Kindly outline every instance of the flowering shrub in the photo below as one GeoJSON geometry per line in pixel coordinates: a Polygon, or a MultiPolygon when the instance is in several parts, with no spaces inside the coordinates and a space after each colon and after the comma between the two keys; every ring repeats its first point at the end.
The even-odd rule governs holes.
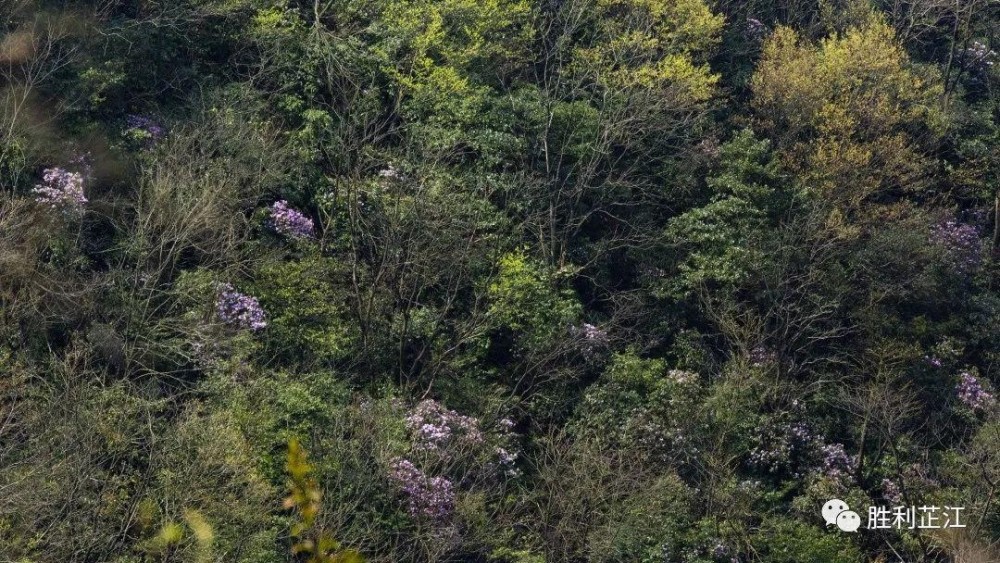
{"type": "Polygon", "coordinates": [[[751,350],[749,356],[750,361],[753,366],[760,366],[774,362],[777,357],[776,353],[772,350],[763,345],[758,345],[751,350]]]}
{"type": "Polygon", "coordinates": [[[843,445],[839,443],[833,443],[822,447],[821,452],[823,456],[821,470],[822,474],[833,479],[838,479],[847,475],[851,469],[857,462],[856,456],[851,456],[847,454],[843,445]]]}
{"type": "Polygon", "coordinates": [[[893,505],[900,505],[903,500],[903,495],[898,485],[892,479],[883,479],[881,485],[883,493],[882,494],[884,499],[893,505]]]}
{"type": "Polygon", "coordinates": [[[308,238],[312,237],[314,229],[314,224],[312,220],[296,209],[289,207],[287,201],[283,200],[279,200],[270,206],[268,223],[271,228],[278,233],[293,238],[308,238]]]}
{"type": "Polygon", "coordinates": [[[44,205],[67,212],[80,212],[88,200],[85,196],[83,188],[84,178],[82,174],[77,172],[71,172],[62,168],[55,167],[44,170],[42,183],[35,186],[32,191],[36,196],[36,201],[44,205]]]}
{"type": "Polygon", "coordinates": [[[973,226],[952,221],[947,221],[938,224],[932,228],[930,238],[931,242],[944,248],[951,256],[957,267],[965,269],[977,266],[981,260],[980,252],[981,244],[978,230],[973,226]]]}
{"type": "Polygon", "coordinates": [[[498,446],[495,451],[497,455],[500,466],[504,469],[504,473],[510,476],[515,476],[518,472],[515,467],[515,463],[518,457],[517,453],[510,452],[502,447],[498,446]]]}
{"type": "Polygon", "coordinates": [[[447,446],[451,445],[460,446],[483,444],[484,437],[479,427],[479,421],[474,418],[462,415],[446,408],[436,401],[429,399],[420,402],[414,407],[406,418],[406,425],[411,435],[413,448],[418,451],[432,451],[448,456],[447,446]]]}
{"type": "Polygon", "coordinates": [[[776,473],[783,469],[790,468],[806,458],[811,458],[822,442],[822,437],[814,432],[804,423],[797,422],[770,429],[761,433],[757,438],[760,445],[753,450],[750,455],[750,464],[771,473],[776,473]]]}
{"type": "Polygon", "coordinates": [[[414,517],[426,517],[437,520],[444,520],[451,516],[454,508],[455,495],[453,483],[445,477],[429,477],[410,461],[406,459],[394,459],[390,466],[389,478],[396,483],[407,498],[408,511],[414,517]]]}
{"type": "Polygon", "coordinates": [[[389,181],[397,180],[402,179],[402,174],[394,165],[390,163],[387,167],[383,169],[378,172],[378,176],[383,179],[389,181]]]}
{"type": "Polygon", "coordinates": [[[964,52],[964,60],[969,69],[975,72],[984,72],[994,65],[995,60],[997,53],[989,48],[983,43],[979,41],[973,41],[971,45],[964,52]]]}
{"type": "Polygon", "coordinates": [[[994,396],[983,388],[978,378],[967,372],[962,372],[959,376],[960,380],[956,388],[958,397],[965,405],[974,410],[981,410],[993,405],[995,401],[994,396]]]}
{"type": "Polygon", "coordinates": [[[575,326],[570,328],[571,335],[579,339],[581,347],[585,355],[591,355],[607,347],[609,341],[607,332],[592,324],[588,323],[584,323],[578,327],[575,326]]]}
{"type": "Polygon", "coordinates": [[[456,496],[465,491],[484,493],[497,492],[504,478],[517,476],[519,472],[516,466],[518,456],[513,433],[514,421],[504,417],[494,424],[486,425],[479,419],[449,409],[437,401],[428,398],[405,410],[402,401],[392,403],[392,409],[400,409],[407,439],[403,448],[390,458],[387,469],[388,477],[405,496],[407,511],[411,516],[433,520],[438,531],[443,531],[453,510],[456,496]]]}
{"type": "Polygon", "coordinates": [[[132,114],[126,117],[126,136],[138,142],[144,148],[149,148],[166,136],[166,129],[151,117],[132,114]]]}
{"type": "Polygon", "coordinates": [[[494,482],[499,476],[514,477],[520,474],[515,465],[519,455],[515,446],[514,421],[508,418],[501,418],[493,428],[484,428],[480,420],[446,408],[439,402],[429,399],[420,402],[406,413],[404,422],[409,438],[409,453],[415,460],[417,455],[430,465],[451,473],[462,481],[494,482]]]}
{"type": "Polygon", "coordinates": [[[248,329],[252,331],[257,331],[267,326],[264,312],[256,298],[240,293],[230,283],[224,283],[219,286],[220,291],[216,303],[216,310],[219,317],[224,323],[243,329],[248,329]]]}
{"type": "Polygon", "coordinates": [[[748,38],[754,41],[761,41],[770,31],[768,27],[759,20],[755,18],[748,18],[746,24],[745,33],[748,38]]]}

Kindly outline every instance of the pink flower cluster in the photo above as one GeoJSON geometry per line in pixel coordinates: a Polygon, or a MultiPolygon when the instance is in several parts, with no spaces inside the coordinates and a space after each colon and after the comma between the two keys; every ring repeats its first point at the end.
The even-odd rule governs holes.
{"type": "Polygon", "coordinates": [[[230,283],[224,283],[219,286],[219,293],[216,303],[216,310],[219,317],[225,323],[244,329],[255,331],[259,330],[267,326],[264,312],[257,299],[239,292],[230,283]]]}
{"type": "Polygon", "coordinates": [[[429,399],[420,402],[411,410],[405,420],[406,426],[412,436],[414,449],[418,451],[445,453],[445,449],[450,444],[461,445],[477,445],[483,443],[484,439],[478,420],[472,417],[462,415],[446,408],[436,401],[429,399]]]}
{"type": "Polygon", "coordinates": [[[279,200],[270,206],[269,215],[269,224],[271,228],[280,234],[294,238],[308,238],[312,237],[314,229],[314,224],[312,220],[299,211],[289,206],[286,200],[279,200]]]}
{"type": "Polygon", "coordinates": [[[88,201],[84,194],[83,187],[84,178],[82,174],[75,172],[71,172],[62,168],[56,167],[45,169],[43,175],[43,183],[36,185],[32,191],[36,196],[36,201],[52,208],[70,212],[79,212],[88,201]]]}
{"type": "Polygon", "coordinates": [[[448,518],[454,510],[455,495],[453,483],[445,477],[429,477],[418,468],[409,459],[394,459],[390,466],[389,478],[397,484],[406,497],[410,514],[416,517],[427,517],[437,520],[443,520],[448,518]]]}
{"type": "Polygon", "coordinates": [[[995,400],[993,395],[985,390],[978,379],[967,371],[960,374],[960,380],[956,388],[959,399],[970,408],[974,410],[978,410],[986,408],[994,404],[995,400]]]}

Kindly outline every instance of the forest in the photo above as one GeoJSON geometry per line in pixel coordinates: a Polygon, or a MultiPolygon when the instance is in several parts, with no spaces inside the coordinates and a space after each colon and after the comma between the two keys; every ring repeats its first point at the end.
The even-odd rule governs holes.
{"type": "Polygon", "coordinates": [[[1000,561],[1000,28],[1000,0],[0,0],[0,563],[446,563],[987,563],[1000,561]]]}

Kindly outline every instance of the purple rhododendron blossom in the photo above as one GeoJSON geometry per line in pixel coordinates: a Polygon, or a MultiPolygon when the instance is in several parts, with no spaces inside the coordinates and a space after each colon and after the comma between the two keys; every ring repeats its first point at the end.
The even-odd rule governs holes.
{"type": "Polygon", "coordinates": [[[441,520],[448,518],[454,509],[455,494],[452,482],[444,477],[429,477],[410,461],[406,459],[396,459],[390,465],[389,477],[398,485],[407,498],[409,513],[414,516],[441,520]]]}
{"type": "Polygon", "coordinates": [[[145,147],[147,148],[166,137],[166,129],[151,117],[141,115],[131,114],[126,117],[126,132],[142,138],[145,147]]]}
{"type": "Polygon", "coordinates": [[[759,20],[755,18],[748,18],[747,20],[745,29],[747,37],[755,41],[760,41],[770,32],[769,28],[759,20]]]}
{"type": "Polygon", "coordinates": [[[902,503],[903,499],[902,493],[898,485],[893,481],[889,479],[883,479],[881,484],[883,492],[883,497],[888,501],[894,505],[898,505],[902,503]]]}
{"type": "Polygon", "coordinates": [[[971,45],[964,51],[964,59],[968,67],[975,72],[984,72],[994,65],[997,53],[980,41],[973,41],[971,45]]]}
{"type": "Polygon", "coordinates": [[[281,234],[294,238],[308,238],[312,237],[314,229],[314,224],[312,220],[299,211],[289,206],[286,200],[280,200],[273,203],[269,210],[269,224],[272,229],[281,234]]]}
{"type": "Polygon", "coordinates": [[[216,305],[217,314],[222,321],[235,327],[256,331],[266,327],[265,313],[256,298],[240,293],[229,282],[219,285],[220,292],[217,298],[216,305]]]}
{"type": "Polygon", "coordinates": [[[823,460],[822,471],[824,475],[833,478],[839,478],[847,475],[856,463],[856,457],[847,454],[844,446],[839,443],[835,443],[823,446],[822,450],[823,460]]]}
{"type": "Polygon", "coordinates": [[[62,168],[55,167],[46,169],[43,173],[43,182],[35,186],[32,191],[36,196],[36,202],[64,211],[79,212],[87,202],[83,188],[84,178],[82,174],[75,172],[71,172],[62,168]]]}
{"type": "Polygon", "coordinates": [[[443,453],[446,445],[453,442],[476,445],[484,442],[484,436],[480,428],[479,422],[475,418],[462,415],[446,408],[436,401],[430,399],[419,402],[406,417],[406,425],[414,440],[414,449],[421,451],[433,451],[443,453]]]}
{"type": "Polygon", "coordinates": [[[990,406],[994,403],[994,396],[983,388],[978,378],[967,372],[960,373],[960,380],[956,388],[959,399],[970,408],[974,410],[978,410],[986,408],[990,406]]]}
{"type": "Polygon", "coordinates": [[[961,268],[971,268],[977,266],[981,259],[980,253],[981,243],[978,230],[974,226],[953,221],[946,221],[936,225],[932,228],[930,238],[931,242],[946,249],[953,258],[957,266],[961,268]]]}
{"type": "Polygon", "coordinates": [[[755,366],[761,366],[775,361],[777,357],[776,353],[774,351],[763,345],[759,345],[750,350],[749,357],[751,364],[755,366]]]}
{"type": "Polygon", "coordinates": [[[575,336],[581,339],[581,346],[584,353],[589,355],[594,353],[599,350],[603,349],[608,345],[609,339],[606,331],[590,323],[584,323],[578,327],[570,327],[570,333],[575,336]]]}
{"type": "Polygon", "coordinates": [[[809,455],[816,451],[824,438],[813,432],[805,423],[796,422],[761,433],[757,438],[761,445],[757,447],[751,452],[749,460],[752,465],[773,473],[792,464],[794,459],[809,455]]]}

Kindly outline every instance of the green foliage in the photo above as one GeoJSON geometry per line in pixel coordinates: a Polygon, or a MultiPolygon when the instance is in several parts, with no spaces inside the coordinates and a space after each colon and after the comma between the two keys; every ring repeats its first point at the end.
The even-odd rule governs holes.
{"type": "Polygon", "coordinates": [[[861,560],[862,556],[857,547],[850,543],[848,536],[841,534],[830,534],[798,521],[776,517],[765,520],[755,537],[755,547],[758,553],[769,561],[782,562],[851,562],[861,560]]]}
{"type": "Polygon", "coordinates": [[[338,287],[337,279],[346,277],[346,272],[333,260],[317,256],[306,256],[299,260],[278,262],[262,266],[257,275],[256,292],[269,316],[267,337],[274,347],[274,352],[301,362],[306,366],[327,363],[342,359],[352,350],[352,343],[356,338],[356,331],[352,329],[347,313],[346,297],[338,287]]]}
{"type": "Polygon", "coordinates": [[[762,259],[761,238],[788,207],[787,197],[774,186],[778,181],[778,168],[769,153],[770,142],[756,139],[751,130],[744,130],[720,148],[718,172],[706,180],[712,198],[706,205],[692,209],[671,219],[664,234],[665,242],[676,248],[680,258],[676,266],[680,275],[672,280],[676,293],[685,294],[707,287],[736,287],[747,280],[762,259]]]}
{"type": "Polygon", "coordinates": [[[153,0],[144,2],[0,0],[0,559],[15,561],[201,562],[370,561],[399,563],[488,562],[993,561],[1000,531],[996,510],[1000,316],[998,269],[998,7],[988,2],[825,0],[795,3],[688,0],[153,0]],[[817,507],[834,496],[855,507],[884,504],[965,506],[966,529],[840,532],[822,527],[817,507]],[[282,200],[315,223],[308,236],[286,237],[271,211],[282,200]]]}
{"type": "Polygon", "coordinates": [[[522,334],[527,346],[541,346],[566,329],[579,315],[579,305],[571,291],[558,288],[558,273],[547,270],[522,253],[504,255],[499,261],[497,277],[489,284],[488,293],[491,303],[488,314],[496,324],[522,334]]]}
{"type": "Polygon", "coordinates": [[[339,542],[323,532],[314,529],[316,517],[321,507],[322,498],[318,484],[311,475],[312,468],[306,458],[306,453],[297,440],[292,440],[288,446],[288,458],[286,469],[290,479],[289,486],[291,493],[284,503],[285,509],[294,509],[299,520],[291,526],[291,535],[296,541],[292,547],[293,554],[303,557],[307,563],[365,563],[359,552],[352,550],[342,550],[339,542]]]}

